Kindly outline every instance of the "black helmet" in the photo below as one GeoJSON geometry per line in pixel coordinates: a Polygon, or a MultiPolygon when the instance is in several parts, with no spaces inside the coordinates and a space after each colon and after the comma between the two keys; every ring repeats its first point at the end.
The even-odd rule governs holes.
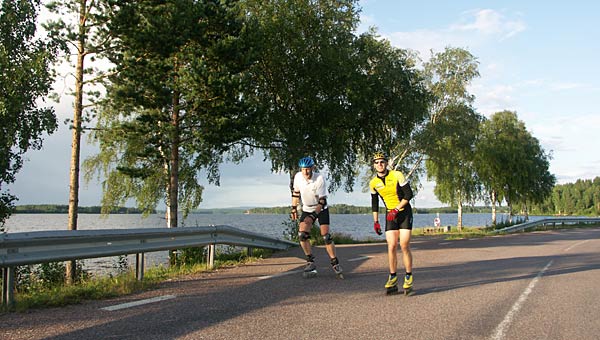
{"type": "Polygon", "coordinates": [[[372,161],[374,161],[378,159],[382,159],[386,161],[387,163],[388,158],[386,154],[380,151],[376,151],[372,156],[372,161]]]}

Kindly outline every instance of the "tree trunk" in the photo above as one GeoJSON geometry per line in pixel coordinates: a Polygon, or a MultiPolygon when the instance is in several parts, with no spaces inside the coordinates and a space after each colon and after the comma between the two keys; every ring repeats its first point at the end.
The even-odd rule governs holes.
{"type": "Polygon", "coordinates": [[[294,178],[295,174],[293,169],[291,169],[289,170],[290,178],[289,186],[290,190],[290,193],[293,194],[294,190],[293,186],[294,178]]]}
{"type": "MultiPolygon", "coordinates": [[[[167,210],[169,219],[167,220],[168,228],[176,228],[178,225],[178,179],[179,157],[179,146],[180,142],[179,129],[179,107],[180,93],[176,90],[173,95],[173,108],[171,120],[172,128],[170,162],[169,182],[167,190],[168,202],[167,210]]],[[[175,250],[171,250],[169,256],[171,265],[176,262],[176,255],[175,250]]]]}
{"type": "MultiPolygon", "coordinates": [[[[77,230],[78,210],[79,174],[80,157],[81,123],[83,107],[83,87],[85,47],[85,39],[86,33],[85,28],[86,6],[86,0],[80,2],[79,19],[79,35],[77,44],[78,54],[76,67],[75,84],[74,113],[72,132],[71,159],[70,166],[70,180],[69,203],[68,230],[77,230]]],[[[68,261],[66,265],[66,280],[67,284],[72,284],[76,278],[76,261],[68,261]]]]}
{"type": "Polygon", "coordinates": [[[491,191],[492,210],[492,225],[495,226],[496,224],[496,217],[497,219],[496,212],[496,191],[494,190],[491,191]]]}
{"type": "Polygon", "coordinates": [[[461,192],[462,191],[458,190],[457,209],[458,216],[457,223],[457,228],[460,233],[462,230],[462,199],[461,192]]]}
{"type": "Polygon", "coordinates": [[[169,226],[170,228],[174,228],[178,226],[178,179],[179,157],[179,146],[180,142],[179,129],[179,92],[175,91],[173,99],[172,125],[172,144],[170,160],[170,170],[169,197],[169,207],[171,218],[169,226]]]}
{"type": "Polygon", "coordinates": [[[508,198],[506,199],[507,203],[509,218],[509,224],[513,223],[512,222],[513,211],[512,210],[512,203],[508,198]]]}

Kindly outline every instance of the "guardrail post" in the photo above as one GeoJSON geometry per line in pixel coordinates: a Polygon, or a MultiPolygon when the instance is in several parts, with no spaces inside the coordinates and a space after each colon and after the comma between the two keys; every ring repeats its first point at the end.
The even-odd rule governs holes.
{"type": "Polygon", "coordinates": [[[253,256],[253,249],[252,247],[248,247],[247,250],[247,256],[249,257],[253,256]]]}
{"type": "Polygon", "coordinates": [[[144,262],[145,254],[143,253],[137,253],[136,256],[136,278],[138,281],[142,281],[144,277],[144,262]]]}
{"type": "Polygon", "coordinates": [[[2,267],[0,270],[2,282],[2,287],[0,299],[0,305],[3,306],[5,305],[5,298],[6,298],[5,294],[7,281],[5,271],[6,273],[6,268],[2,267]]]}
{"type": "Polygon", "coordinates": [[[212,269],[214,268],[215,248],[216,248],[215,244],[209,244],[207,250],[207,269],[212,269]]]}
{"type": "Polygon", "coordinates": [[[14,305],[14,295],[15,273],[15,267],[8,267],[6,268],[2,268],[2,277],[3,281],[2,286],[2,305],[7,307],[11,310],[14,305]]]}

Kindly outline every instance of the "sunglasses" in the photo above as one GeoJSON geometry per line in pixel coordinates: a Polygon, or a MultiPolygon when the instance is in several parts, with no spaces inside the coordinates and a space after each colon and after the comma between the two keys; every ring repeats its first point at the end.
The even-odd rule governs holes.
{"type": "Polygon", "coordinates": [[[375,165],[384,164],[387,162],[382,160],[381,160],[379,161],[375,161],[373,162],[375,165]]]}

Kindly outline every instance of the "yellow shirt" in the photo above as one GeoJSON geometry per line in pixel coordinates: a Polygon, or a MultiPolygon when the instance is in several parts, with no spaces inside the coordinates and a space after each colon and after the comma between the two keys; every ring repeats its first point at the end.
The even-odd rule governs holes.
{"type": "MultiPolygon", "coordinates": [[[[387,174],[383,177],[376,176],[369,182],[370,193],[373,195],[378,194],[383,201],[388,210],[395,208],[399,204],[402,199],[406,198],[410,200],[411,197],[407,198],[404,191],[401,188],[408,184],[404,176],[401,172],[394,170],[389,170],[387,174]]],[[[375,212],[378,209],[377,200],[373,199],[372,206],[375,212]]]]}

